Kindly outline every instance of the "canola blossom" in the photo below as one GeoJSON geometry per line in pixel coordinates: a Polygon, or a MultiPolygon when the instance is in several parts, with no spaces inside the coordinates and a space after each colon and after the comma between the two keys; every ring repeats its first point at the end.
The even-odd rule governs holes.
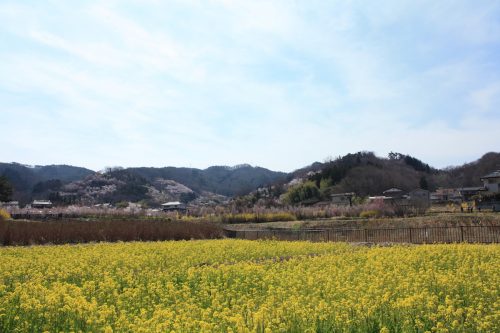
{"type": "Polygon", "coordinates": [[[127,243],[0,248],[0,332],[274,332],[500,332],[500,245],[467,245],[469,244],[372,247],[333,243],[225,240],[138,243],[127,243]]]}

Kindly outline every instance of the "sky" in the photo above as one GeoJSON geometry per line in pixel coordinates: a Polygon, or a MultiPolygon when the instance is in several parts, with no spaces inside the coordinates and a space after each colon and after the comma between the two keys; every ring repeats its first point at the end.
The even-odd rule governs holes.
{"type": "Polygon", "coordinates": [[[196,0],[168,1],[143,0],[97,1],[0,1],[0,161],[30,164],[70,164],[100,170],[108,166],[178,166],[204,168],[213,165],[233,165],[245,163],[281,171],[290,171],[320,161],[359,151],[372,151],[382,157],[393,151],[414,156],[438,168],[470,162],[490,151],[500,151],[500,1],[404,1],[260,1],[196,0]]]}

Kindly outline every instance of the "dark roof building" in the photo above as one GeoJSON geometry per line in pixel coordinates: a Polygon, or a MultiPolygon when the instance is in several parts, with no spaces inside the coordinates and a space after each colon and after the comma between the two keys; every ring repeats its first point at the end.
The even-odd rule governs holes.
{"type": "Polygon", "coordinates": [[[493,172],[492,172],[480,178],[481,180],[495,178],[500,178],[500,170],[498,170],[493,172]]]}
{"type": "Polygon", "coordinates": [[[497,170],[484,176],[480,178],[484,185],[485,190],[492,193],[500,193],[500,170],[497,170]]]}
{"type": "Polygon", "coordinates": [[[463,202],[464,201],[468,201],[471,200],[473,196],[478,195],[480,192],[485,191],[485,187],[462,187],[464,188],[459,188],[458,190],[462,197],[463,202]]]}

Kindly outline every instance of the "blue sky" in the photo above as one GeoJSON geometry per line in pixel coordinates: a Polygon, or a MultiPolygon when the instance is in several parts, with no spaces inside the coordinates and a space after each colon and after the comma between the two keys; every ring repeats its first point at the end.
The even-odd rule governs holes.
{"type": "Polygon", "coordinates": [[[183,166],[200,167],[248,163],[282,171],[290,171],[317,161],[362,150],[373,151],[381,157],[392,151],[410,154],[436,167],[457,165],[477,159],[487,151],[500,151],[500,1],[494,1],[179,1],[0,1],[0,161],[33,164],[72,164],[99,170],[107,166],[183,166]]]}

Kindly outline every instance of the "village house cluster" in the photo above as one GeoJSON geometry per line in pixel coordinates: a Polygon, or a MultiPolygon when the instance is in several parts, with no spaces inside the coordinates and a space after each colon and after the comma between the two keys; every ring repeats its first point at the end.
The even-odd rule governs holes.
{"type": "Polygon", "coordinates": [[[483,182],[483,186],[473,187],[447,188],[439,188],[434,192],[432,192],[430,198],[431,202],[436,204],[445,203],[452,203],[461,204],[462,209],[474,210],[474,208],[478,210],[485,209],[490,209],[494,211],[500,211],[500,170],[498,170],[485,175],[479,179],[483,182]]]}
{"type": "MultiPolygon", "coordinates": [[[[396,205],[400,207],[411,207],[423,210],[427,209],[433,204],[444,204],[451,203],[460,205],[463,210],[473,211],[474,210],[489,209],[495,211],[500,211],[500,169],[485,175],[479,179],[483,182],[483,186],[471,187],[449,188],[439,188],[432,192],[422,189],[415,189],[409,192],[406,192],[398,188],[391,188],[386,190],[380,195],[367,197],[369,202],[382,201],[389,204],[396,205]]],[[[348,193],[339,193],[330,195],[330,201],[317,203],[318,206],[329,204],[333,204],[343,206],[352,206],[355,193],[350,192],[348,193]]]]}

